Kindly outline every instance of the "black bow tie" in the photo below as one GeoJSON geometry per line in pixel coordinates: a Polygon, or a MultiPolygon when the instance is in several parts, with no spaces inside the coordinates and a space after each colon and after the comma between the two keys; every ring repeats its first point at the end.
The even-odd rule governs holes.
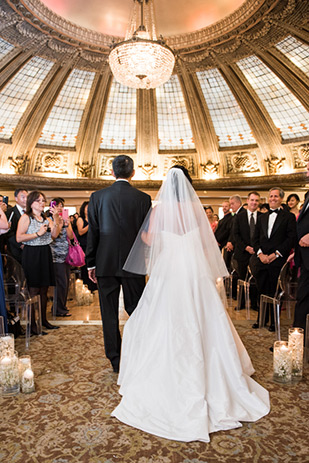
{"type": "Polygon", "coordinates": [[[269,214],[276,213],[278,214],[280,210],[281,209],[273,209],[275,210],[270,209],[269,214]]]}

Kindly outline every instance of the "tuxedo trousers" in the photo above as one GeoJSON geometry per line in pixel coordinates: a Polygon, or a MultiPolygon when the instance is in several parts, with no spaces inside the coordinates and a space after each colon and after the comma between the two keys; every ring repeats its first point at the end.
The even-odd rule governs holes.
{"type": "MultiPolygon", "coordinates": [[[[258,266],[257,264],[256,274],[255,275],[257,284],[258,294],[258,300],[262,294],[267,295],[267,296],[274,297],[276,291],[278,279],[281,270],[281,266],[275,266],[271,264],[262,264],[260,261],[258,266]]],[[[270,312],[271,325],[274,325],[274,316],[272,306],[270,312]]],[[[269,303],[268,305],[266,313],[265,323],[267,323],[269,319],[269,303]]],[[[259,313],[258,318],[257,322],[259,322],[259,313]]]]}
{"type": "Polygon", "coordinates": [[[301,267],[301,272],[298,284],[295,309],[293,326],[303,328],[305,331],[306,323],[306,317],[309,312],[309,271],[303,264],[301,267]]]}
{"type": "Polygon", "coordinates": [[[122,286],[123,292],[125,310],[130,316],[136,307],[145,287],[145,276],[130,277],[104,276],[101,277],[97,276],[101,315],[103,326],[103,333],[106,357],[109,359],[114,368],[119,368],[121,345],[121,337],[119,327],[119,299],[120,289],[122,286]]]}

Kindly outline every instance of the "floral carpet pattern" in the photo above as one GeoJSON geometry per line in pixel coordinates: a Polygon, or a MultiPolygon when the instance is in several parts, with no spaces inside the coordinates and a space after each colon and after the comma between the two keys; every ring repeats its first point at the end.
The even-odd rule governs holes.
{"type": "MultiPolygon", "coordinates": [[[[182,443],[159,438],[127,426],[110,417],[110,413],[120,400],[117,384],[117,375],[113,373],[104,353],[101,326],[69,326],[50,332],[48,336],[32,338],[30,352],[35,375],[36,391],[28,395],[20,394],[14,397],[0,398],[1,415],[0,430],[0,462],[5,463],[210,463],[216,462],[229,463],[239,462],[244,463],[301,463],[309,461],[308,437],[309,398],[308,369],[302,382],[288,386],[274,383],[272,379],[272,354],[269,350],[275,336],[266,330],[252,330],[248,322],[237,322],[236,327],[249,352],[256,371],[254,378],[271,392],[271,413],[256,423],[244,423],[243,428],[211,434],[211,440],[208,444],[200,442],[182,443]]],[[[19,354],[23,353],[23,340],[17,339],[16,343],[19,354]]]]}

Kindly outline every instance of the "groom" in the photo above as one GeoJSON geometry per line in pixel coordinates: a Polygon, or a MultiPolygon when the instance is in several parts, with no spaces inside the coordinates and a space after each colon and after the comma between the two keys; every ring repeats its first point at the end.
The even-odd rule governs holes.
{"type": "Polygon", "coordinates": [[[111,186],[93,193],[91,196],[88,208],[88,218],[89,226],[87,240],[86,262],[90,279],[98,284],[99,296],[106,356],[111,362],[114,372],[119,372],[121,341],[118,315],[120,286],[123,290],[125,309],[130,316],[133,312],[140,298],[145,286],[145,277],[124,271],[122,268],[148,211],[152,205],[150,196],[132,187],[130,183],[135,172],[132,158],[125,155],[119,155],[113,161],[113,176],[117,179],[111,186]]]}

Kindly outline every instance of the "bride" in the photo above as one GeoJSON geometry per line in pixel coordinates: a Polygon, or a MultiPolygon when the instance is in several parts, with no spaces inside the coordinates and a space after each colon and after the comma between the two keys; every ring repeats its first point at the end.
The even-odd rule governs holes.
{"type": "Polygon", "coordinates": [[[197,440],[209,442],[209,433],[241,427],[241,422],[253,422],[266,415],[270,409],[268,392],[250,377],[254,372],[249,356],[224,308],[216,287],[216,280],[228,274],[203,208],[191,184],[191,180],[187,170],[181,166],[173,166],[159,192],[154,209],[148,214],[123,269],[131,272],[151,275],[137,307],[125,325],[123,338],[119,379],[121,402],[111,414],[122,422],[152,434],[169,439],[188,442],[197,440]]]}

